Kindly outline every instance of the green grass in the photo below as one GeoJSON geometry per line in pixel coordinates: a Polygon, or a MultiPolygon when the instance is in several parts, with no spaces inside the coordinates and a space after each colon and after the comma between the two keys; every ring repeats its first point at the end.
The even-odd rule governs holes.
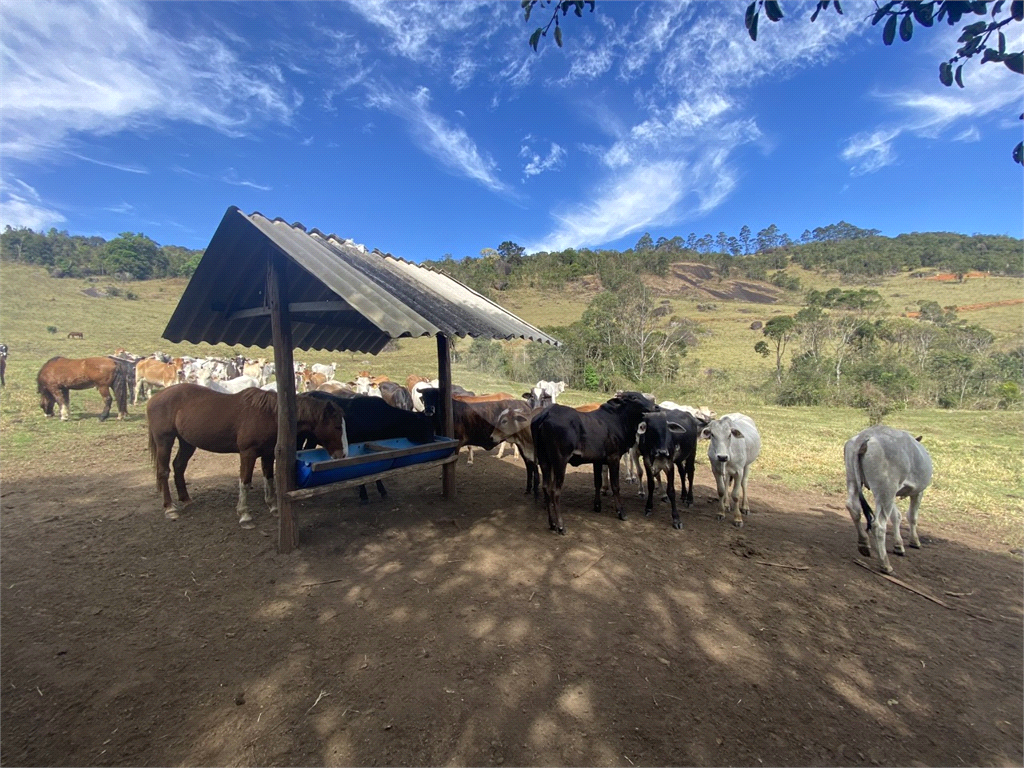
{"type": "MultiPolygon", "coordinates": [[[[96,390],[73,392],[70,424],[45,419],[40,410],[34,379],[41,364],[54,355],[81,357],[110,354],[119,346],[144,356],[158,349],[171,354],[205,355],[242,353],[252,357],[273,357],[269,349],[167,343],[160,336],[186,284],[182,279],[129,284],[138,299],[88,297],[82,290],[107,284],[49,278],[41,268],[4,264],[0,276],[0,339],[10,346],[6,388],[0,396],[0,451],[2,472],[50,473],[43,458],[58,451],[72,461],[85,458],[108,445],[115,449],[120,435],[145,428],[140,408],[130,407],[131,421],[98,423],[101,401],[96,390]],[[69,330],[82,331],[86,339],[77,341],[65,338],[69,330]]],[[[763,405],[752,391],[772,373],[774,362],[752,353],[761,333],[749,330],[752,321],[798,310],[798,295],[773,306],[716,300],[717,310],[699,312],[695,306],[708,300],[671,295],[672,312],[698,321],[705,331],[698,345],[690,349],[681,381],[657,390],[657,398],[710,406],[721,413],[742,409],[756,419],[765,444],[753,475],[795,489],[844,495],[842,444],[867,424],[863,413],[852,409],[786,408],[763,405]]],[[[918,410],[891,414],[886,423],[922,435],[935,463],[935,479],[924,500],[923,518],[1017,548],[1024,544],[1024,423],[1020,412],[961,412],[918,410]]],[[[436,344],[433,338],[399,340],[399,350],[374,357],[354,353],[296,352],[296,358],[307,362],[338,363],[338,379],[348,379],[364,368],[403,383],[410,373],[436,377],[436,344]]],[[[1024,280],[998,277],[947,285],[895,276],[875,285],[895,309],[915,305],[911,295],[957,305],[1021,297],[1024,280]]],[[[592,295],[582,290],[550,291],[518,290],[499,295],[498,302],[537,326],[563,325],[578,320],[592,295]]],[[[1019,306],[971,313],[969,319],[992,329],[1004,343],[1020,338],[1023,309],[1019,306]]],[[[456,382],[475,391],[521,393],[533,383],[504,380],[457,363],[453,367],[456,382]]],[[[605,399],[597,392],[569,391],[562,398],[569,405],[605,399]]],[[[832,288],[822,277],[796,268],[806,287],[832,288]]],[[[457,348],[468,351],[471,339],[456,339],[457,348]]],[[[147,462],[146,456],[125,456],[124,462],[147,462]]]]}

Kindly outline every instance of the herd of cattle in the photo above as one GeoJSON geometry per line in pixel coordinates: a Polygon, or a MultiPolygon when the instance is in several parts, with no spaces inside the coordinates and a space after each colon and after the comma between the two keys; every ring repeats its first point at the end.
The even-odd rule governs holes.
{"type": "MultiPolygon", "coordinates": [[[[542,490],[550,529],[565,535],[560,498],[567,466],[593,465],[595,513],[601,511],[603,493],[611,492],[619,519],[627,519],[620,495],[620,461],[625,459],[628,480],[641,483],[646,473],[645,514],[652,514],[656,483],[665,477],[664,500],[670,502],[673,528],[682,528],[676,498],[688,508],[693,502],[693,481],[698,439],[708,440],[707,454],[717,487],[720,521],[730,514],[733,524],[740,528],[750,508],[747,494],[750,469],[761,451],[761,438],[753,419],[739,412],[719,417],[707,407],[693,407],[666,401],[656,404],[653,395],[623,390],[607,401],[571,407],[556,402],[566,386],[561,382],[542,381],[520,397],[501,392],[481,396],[453,384],[452,407],[454,437],[469,450],[468,465],[473,463],[473,448],[499,448],[499,459],[509,444],[526,465],[526,492],[538,499],[542,490]],[[679,473],[680,494],[675,494],[675,474],[679,473]]],[[[849,439],[844,449],[848,492],[847,507],[856,528],[860,553],[870,556],[873,550],[883,571],[891,572],[885,546],[887,523],[893,524],[896,554],[905,554],[895,498],[909,496],[910,546],[920,547],[916,521],[922,493],[931,481],[932,461],[917,437],[888,427],[876,425],[849,439]],[[877,518],[863,494],[864,487],[872,490],[878,509],[877,518]],[[866,528],[859,521],[864,513],[866,528]]],[[[336,381],[337,365],[294,365],[295,389],[302,396],[333,403],[343,411],[348,443],[402,437],[424,443],[443,430],[439,381],[413,375],[403,384],[362,371],[352,381],[336,381]]],[[[275,366],[263,359],[170,357],[157,352],[150,358],[136,358],[119,349],[115,356],[135,362],[135,402],[147,391],[187,382],[231,397],[251,389],[276,390],[275,366]]],[[[312,434],[299,434],[300,448],[317,444],[312,434]]],[[[184,488],[184,465],[178,477],[176,460],[176,482],[184,488]]],[[[165,509],[171,517],[170,496],[165,494],[165,509]]]]}

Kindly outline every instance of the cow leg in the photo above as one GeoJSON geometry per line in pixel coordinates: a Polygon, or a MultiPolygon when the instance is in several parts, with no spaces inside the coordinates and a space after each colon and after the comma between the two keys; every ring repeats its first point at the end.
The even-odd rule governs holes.
{"type": "Polygon", "coordinates": [[[917,530],[918,515],[920,504],[922,497],[922,493],[918,493],[910,496],[910,501],[907,515],[910,531],[910,547],[920,549],[921,545],[917,530]]]}
{"type": "Polygon", "coordinates": [[[620,495],[619,461],[617,460],[609,463],[609,468],[612,492],[614,503],[617,513],[619,519],[625,521],[627,518],[620,495]]]}
{"type": "Polygon", "coordinates": [[[728,486],[728,482],[725,475],[725,469],[723,465],[720,470],[716,470],[713,464],[713,472],[715,477],[717,492],[719,499],[720,508],[716,518],[719,522],[723,520],[728,509],[726,498],[728,486]]]}
{"type": "Polygon", "coordinates": [[[901,523],[901,513],[897,506],[894,498],[889,510],[888,519],[892,521],[894,541],[894,554],[901,556],[905,556],[905,548],[900,529],[901,523]]]}
{"type": "MultiPolygon", "coordinates": [[[[877,507],[877,513],[872,532],[871,542],[874,546],[874,550],[880,564],[880,570],[884,573],[891,573],[893,569],[890,564],[886,549],[886,538],[888,523],[887,509],[889,505],[883,501],[876,495],[877,507]]],[[[898,517],[896,528],[898,534],[898,517]]]]}
{"type": "MultiPolygon", "coordinates": [[[[643,464],[642,471],[645,471],[647,476],[647,488],[646,497],[647,499],[644,512],[645,516],[650,516],[653,512],[654,486],[654,473],[650,462],[646,454],[643,458],[643,464]]],[[[641,496],[645,495],[641,486],[641,496]]]]}
{"type": "Polygon", "coordinates": [[[672,527],[677,530],[681,530],[682,526],[678,511],[674,487],[675,466],[670,462],[666,471],[667,477],[667,483],[668,495],[671,503],[672,527]]]}
{"type": "Polygon", "coordinates": [[[97,387],[104,402],[104,407],[99,417],[99,421],[103,422],[109,417],[109,413],[113,402],[113,398],[107,385],[101,385],[97,387]]]}
{"type": "MultiPolygon", "coordinates": [[[[184,474],[190,459],[196,450],[195,446],[186,442],[179,435],[178,440],[178,450],[173,462],[174,478],[180,509],[191,503],[184,478],[184,474]]],[[[173,513],[173,508],[170,502],[170,495],[165,478],[164,485],[165,494],[164,503],[165,515],[171,519],[176,519],[178,515],[173,513]]],[[[167,459],[169,459],[170,449],[174,438],[166,445],[167,459]]]]}
{"type": "Polygon", "coordinates": [[[626,458],[627,470],[627,474],[626,479],[628,483],[634,484],[639,482],[640,472],[640,463],[638,455],[638,449],[635,444],[627,452],[626,458]]]}
{"type": "Polygon", "coordinates": [[[641,498],[646,498],[649,496],[648,491],[645,487],[644,478],[645,471],[647,473],[648,479],[647,486],[650,486],[651,476],[650,467],[647,458],[643,457],[642,463],[638,464],[637,473],[638,489],[637,496],[641,498]]]}
{"type": "MultiPolygon", "coordinates": [[[[601,497],[603,490],[603,468],[604,466],[602,462],[594,462],[593,466],[595,494],[593,508],[594,513],[601,513],[601,497]]],[[[610,475],[610,463],[607,467],[610,475]]]]}
{"type": "MultiPolygon", "coordinates": [[[[846,507],[854,525],[857,534],[858,544],[858,550],[860,554],[866,557],[871,557],[871,552],[867,535],[864,528],[862,528],[860,521],[862,509],[861,502],[861,492],[856,481],[848,481],[848,494],[846,502],[846,507]]],[[[870,514],[866,519],[870,522],[870,514]]]]}
{"type": "Polygon", "coordinates": [[[731,502],[730,507],[733,513],[733,524],[740,529],[743,525],[743,507],[746,503],[746,496],[745,492],[746,480],[746,468],[742,473],[734,475],[732,482],[731,502]]]}
{"type": "Polygon", "coordinates": [[[254,529],[255,525],[248,509],[247,498],[248,492],[252,486],[252,477],[257,456],[252,450],[241,452],[240,456],[239,498],[236,510],[239,516],[239,523],[243,529],[254,529]]]}
{"type": "Polygon", "coordinates": [[[468,458],[467,465],[473,465],[474,461],[474,445],[468,445],[468,458]]]}
{"type": "Polygon", "coordinates": [[[685,466],[685,470],[681,467],[679,472],[680,476],[681,492],[681,497],[685,488],[685,496],[684,505],[688,508],[692,505],[694,500],[693,493],[693,481],[695,469],[695,462],[692,456],[687,459],[685,466]]]}
{"type": "Polygon", "coordinates": [[[274,474],[274,453],[260,455],[261,468],[264,478],[264,497],[269,509],[271,515],[276,516],[278,512],[277,496],[275,487],[274,474]]]}
{"type": "Polygon", "coordinates": [[[560,497],[565,475],[565,463],[560,461],[555,465],[542,464],[542,471],[544,475],[545,500],[548,511],[550,529],[564,535],[566,531],[562,519],[560,509],[560,497]]]}

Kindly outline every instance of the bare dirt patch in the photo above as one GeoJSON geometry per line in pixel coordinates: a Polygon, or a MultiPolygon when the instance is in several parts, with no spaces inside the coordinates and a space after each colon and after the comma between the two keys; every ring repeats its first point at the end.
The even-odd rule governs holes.
{"type": "Polygon", "coordinates": [[[773,304],[778,302],[780,292],[772,286],[762,282],[722,279],[714,269],[708,265],[696,263],[673,263],[667,276],[659,277],[645,276],[645,282],[660,293],[668,295],[680,295],[695,299],[716,299],[724,301],[729,300],[762,304],[773,304]]]}
{"type": "Polygon", "coordinates": [[[80,466],[68,466],[59,455],[3,465],[0,566],[3,690],[0,706],[0,761],[5,765],[869,765],[1022,764],[1022,570],[1020,560],[991,551],[965,533],[930,527],[925,495],[921,529],[926,547],[895,560],[896,577],[951,604],[948,610],[858,567],[853,528],[839,498],[793,493],[755,476],[751,484],[753,512],[742,531],[715,520],[709,470],[698,466],[696,502],[677,533],[664,504],[648,519],[627,485],[629,521],[592,513],[590,472],[571,473],[565,494],[567,537],[548,533],[544,511],[523,495],[523,465],[480,454],[474,467],[458,466],[458,499],[442,500],[438,472],[411,474],[389,483],[390,498],[359,507],[354,492],[305,502],[300,512],[301,550],[284,557],[275,553],[276,526],[254,493],[258,529],[244,532],[236,523],[236,458],[197,453],[189,470],[195,502],[176,523],[163,519],[145,449],[144,422],[80,466]]]}

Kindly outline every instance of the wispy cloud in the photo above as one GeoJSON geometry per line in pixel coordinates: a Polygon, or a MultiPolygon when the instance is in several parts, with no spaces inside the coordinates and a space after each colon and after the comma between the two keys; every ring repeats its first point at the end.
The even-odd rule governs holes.
{"type": "Polygon", "coordinates": [[[16,194],[3,190],[0,194],[0,227],[27,228],[42,232],[65,221],[66,217],[59,212],[16,194]]]}
{"type": "Polygon", "coordinates": [[[970,126],[952,138],[954,141],[965,142],[975,142],[980,141],[981,135],[976,126],[970,126]]]}
{"type": "Polygon", "coordinates": [[[107,134],[126,129],[141,129],[165,118],[203,125],[231,135],[242,135],[255,120],[289,121],[301,98],[284,84],[280,71],[271,65],[247,63],[224,41],[205,34],[180,40],[150,26],[146,4],[111,2],[77,4],[40,2],[5,3],[0,10],[0,22],[4,27],[0,92],[4,106],[0,119],[3,129],[2,151],[8,156],[23,159],[51,156],[53,151],[62,149],[73,134],[107,134]]]}
{"type": "MultiPolygon", "coordinates": [[[[566,157],[566,151],[556,143],[552,142],[547,157],[541,158],[529,145],[524,143],[521,147],[520,156],[528,160],[523,172],[527,176],[535,176],[547,171],[553,170],[562,166],[566,157]]],[[[523,141],[528,141],[532,137],[527,136],[523,141]]]]}
{"type": "Polygon", "coordinates": [[[491,157],[479,150],[476,144],[463,128],[453,125],[429,109],[431,93],[424,86],[412,93],[399,93],[379,86],[369,91],[366,103],[369,107],[389,112],[406,121],[415,140],[423,150],[432,156],[453,172],[472,179],[497,192],[509,192],[508,188],[497,176],[497,165],[491,157]]]}
{"type": "Polygon", "coordinates": [[[149,172],[146,168],[103,161],[91,158],[65,149],[65,154],[80,160],[104,167],[112,168],[113,169],[138,174],[148,174],[149,172]]]}
{"type": "Polygon", "coordinates": [[[840,156],[850,164],[850,171],[852,175],[857,176],[874,172],[894,163],[896,158],[892,143],[902,132],[902,129],[896,128],[857,134],[851,137],[840,156]]]}

